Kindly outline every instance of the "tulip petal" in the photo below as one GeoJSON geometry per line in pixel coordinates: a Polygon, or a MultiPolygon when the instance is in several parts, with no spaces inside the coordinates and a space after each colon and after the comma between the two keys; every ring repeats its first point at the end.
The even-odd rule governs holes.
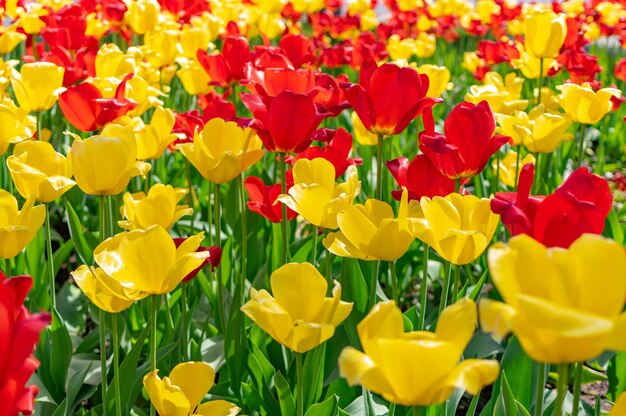
{"type": "Polygon", "coordinates": [[[191,409],[195,409],[206,395],[213,385],[215,377],[215,372],[211,366],[203,362],[189,362],[179,364],[172,370],[169,377],[173,385],[178,386],[188,399],[191,409]]]}
{"type": "Polygon", "coordinates": [[[292,330],[285,339],[285,344],[295,352],[302,353],[309,351],[329,339],[334,335],[335,327],[329,324],[305,323],[294,326],[292,330]]]}
{"type": "Polygon", "coordinates": [[[511,330],[512,320],[515,314],[515,309],[502,302],[494,301],[490,299],[482,298],[478,304],[478,313],[482,330],[491,334],[498,341],[503,339],[511,330]]]}
{"type": "Polygon", "coordinates": [[[360,385],[372,391],[380,394],[392,391],[392,387],[390,385],[381,369],[377,367],[370,357],[352,347],[347,347],[342,350],[338,360],[339,369],[341,376],[346,378],[350,386],[360,385]]]}
{"type": "Polygon", "coordinates": [[[476,395],[484,386],[492,384],[498,378],[500,371],[500,364],[495,360],[472,359],[468,359],[457,365],[451,374],[447,376],[445,384],[451,387],[460,388],[465,390],[472,395],[476,395]]]}
{"type": "Polygon", "coordinates": [[[477,317],[476,310],[476,305],[470,298],[463,298],[454,304],[444,309],[438,320],[436,330],[436,339],[452,342],[458,345],[461,350],[464,350],[472,337],[475,331],[477,317]]]}
{"type": "Polygon", "coordinates": [[[196,411],[195,415],[202,416],[235,416],[242,410],[234,404],[223,400],[215,400],[213,401],[207,402],[199,406],[196,411]]]}
{"type": "Polygon", "coordinates": [[[281,267],[272,273],[270,279],[270,283],[274,297],[279,304],[289,313],[293,320],[302,320],[306,322],[312,322],[315,316],[318,314],[327,291],[327,282],[312,264],[308,263],[290,263],[281,267]]]}

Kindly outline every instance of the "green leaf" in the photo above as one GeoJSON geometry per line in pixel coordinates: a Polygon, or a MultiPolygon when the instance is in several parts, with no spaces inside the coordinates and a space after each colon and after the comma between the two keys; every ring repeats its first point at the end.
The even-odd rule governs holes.
{"type": "Polygon", "coordinates": [[[67,223],[69,227],[71,241],[73,241],[74,247],[82,262],[87,265],[91,265],[93,262],[93,247],[90,247],[85,238],[81,223],[76,213],[69,202],[66,200],[66,207],[67,223]]]}
{"type": "Polygon", "coordinates": [[[277,371],[274,377],[274,382],[277,393],[280,406],[281,414],[283,416],[291,416],[295,415],[296,411],[296,407],[294,398],[291,392],[289,384],[284,377],[280,371],[277,371]]]}
{"type": "Polygon", "coordinates": [[[620,394],[622,392],[626,390],[626,352],[620,352],[613,357],[609,362],[607,371],[609,386],[607,397],[610,400],[615,401],[620,394]]]}
{"type": "Polygon", "coordinates": [[[67,392],[67,396],[53,414],[55,416],[65,415],[67,416],[72,415],[74,406],[74,402],[79,392],[83,386],[86,376],[91,369],[92,365],[90,364],[74,374],[68,381],[66,390],[67,392]]]}
{"type": "Polygon", "coordinates": [[[305,409],[318,401],[322,394],[323,383],[324,379],[324,364],[326,348],[326,344],[324,343],[307,353],[304,363],[303,369],[304,389],[304,399],[305,409]]]}
{"type": "Polygon", "coordinates": [[[531,416],[530,413],[520,402],[516,400],[515,403],[517,407],[518,412],[523,416],[531,416]]]}
{"type": "Polygon", "coordinates": [[[240,310],[241,303],[240,302],[242,288],[238,286],[235,290],[229,313],[227,325],[224,340],[224,350],[226,359],[226,363],[230,377],[233,391],[237,391],[243,379],[247,361],[248,349],[248,341],[246,335],[244,319],[244,315],[240,310]]]}
{"type": "Polygon", "coordinates": [[[517,408],[516,401],[507,379],[505,370],[501,375],[500,393],[498,397],[495,414],[499,415],[508,416],[517,416],[517,408]]]}
{"type": "Polygon", "coordinates": [[[62,398],[66,396],[65,391],[65,387],[69,366],[71,361],[73,348],[69,334],[62,319],[55,309],[53,312],[53,317],[51,326],[49,330],[50,334],[50,360],[49,364],[50,368],[50,374],[54,382],[54,390],[50,392],[58,403],[62,398]]]}
{"type": "Polygon", "coordinates": [[[617,214],[614,209],[611,209],[607,218],[607,222],[608,222],[611,233],[612,239],[621,244],[625,243],[624,242],[624,231],[621,225],[617,214]]]}
{"type": "Polygon", "coordinates": [[[465,416],[474,416],[479,402],[481,392],[480,391],[474,396],[473,396],[465,416]]]}
{"type": "Polygon", "coordinates": [[[473,288],[470,294],[469,293],[469,298],[473,300],[475,302],[477,302],[480,295],[488,274],[488,270],[485,270],[485,271],[477,283],[473,288]]]}
{"type": "Polygon", "coordinates": [[[310,407],[305,414],[305,416],[335,416],[338,411],[338,400],[337,396],[333,396],[321,403],[315,404],[310,407]]]}

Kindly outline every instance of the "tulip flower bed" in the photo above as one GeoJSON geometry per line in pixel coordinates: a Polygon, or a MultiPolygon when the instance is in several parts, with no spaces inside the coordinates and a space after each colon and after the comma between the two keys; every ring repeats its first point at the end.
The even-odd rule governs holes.
{"type": "Polygon", "coordinates": [[[0,415],[320,416],[445,415],[518,416],[626,416],[626,125],[622,93],[626,80],[626,1],[578,0],[537,4],[500,0],[228,0],[23,0],[2,3],[0,78],[0,223],[0,415]]]}

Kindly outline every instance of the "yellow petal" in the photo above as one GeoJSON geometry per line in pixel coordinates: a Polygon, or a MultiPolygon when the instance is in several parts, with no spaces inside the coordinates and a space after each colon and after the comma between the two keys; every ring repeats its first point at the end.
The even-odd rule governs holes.
{"type": "Polygon", "coordinates": [[[195,415],[202,416],[235,416],[242,410],[234,404],[223,400],[214,400],[200,405],[196,411],[195,415]]]}
{"type": "Polygon", "coordinates": [[[171,372],[169,377],[173,385],[179,387],[188,399],[191,409],[195,409],[208,392],[213,385],[215,377],[214,369],[209,365],[203,362],[185,362],[177,365],[171,372]]]}
{"type": "Polygon", "coordinates": [[[447,341],[457,344],[463,351],[472,337],[475,331],[477,315],[476,312],[476,305],[470,298],[463,298],[454,304],[444,309],[438,320],[436,330],[436,339],[447,341]]]}
{"type": "Polygon", "coordinates": [[[314,317],[317,315],[322,306],[327,289],[327,283],[325,279],[311,263],[290,263],[281,267],[272,273],[270,280],[273,295],[277,303],[281,305],[291,316],[295,320],[302,320],[306,322],[312,322],[314,317]]]}
{"type": "Polygon", "coordinates": [[[482,330],[486,332],[491,333],[494,338],[499,341],[509,334],[511,330],[512,320],[516,310],[504,303],[495,301],[490,299],[482,298],[478,304],[479,317],[482,330]]]}

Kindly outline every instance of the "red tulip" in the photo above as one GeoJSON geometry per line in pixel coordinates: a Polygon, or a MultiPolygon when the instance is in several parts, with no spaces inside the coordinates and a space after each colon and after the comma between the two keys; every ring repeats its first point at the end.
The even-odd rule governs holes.
{"type": "Polygon", "coordinates": [[[242,82],[248,89],[251,93],[259,95],[263,97],[274,97],[283,91],[290,91],[296,93],[314,96],[316,94],[315,87],[315,75],[313,71],[302,69],[296,70],[288,68],[268,68],[264,70],[255,70],[249,66],[247,72],[247,80],[242,82]]]}
{"type": "Polygon", "coordinates": [[[198,61],[209,75],[214,84],[222,86],[227,86],[244,78],[244,68],[246,63],[251,61],[252,57],[248,41],[246,38],[240,35],[228,35],[224,41],[222,52],[218,54],[210,55],[204,50],[198,50],[197,55],[198,61]]]}
{"type": "Polygon", "coordinates": [[[303,35],[290,33],[281,38],[279,43],[279,47],[284,50],[285,54],[289,59],[295,68],[299,68],[304,64],[310,64],[314,62],[315,58],[313,46],[311,40],[307,37],[303,35]]]}
{"type": "MultiPolygon", "coordinates": [[[[271,222],[278,223],[282,222],[282,202],[275,203],[277,198],[281,193],[281,184],[277,184],[269,186],[265,185],[261,179],[257,177],[251,176],[244,180],[245,187],[250,199],[247,203],[249,209],[263,216],[271,222]]],[[[292,220],[297,216],[297,212],[287,208],[287,219],[292,220]]],[[[287,189],[292,185],[288,182],[287,189]]]]}
{"type": "Polygon", "coordinates": [[[62,111],[67,120],[75,127],[80,130],[88,132],[98,130],[108,123],[120,117],[136,107],[137,104],[133,101],[124,97],[125,92],[126,82],[134,75],[131,73],[124,78],[117,88],[114,98],[107,99],[102,97],[100,90],[92,84],[87,82],[71,87],[61,94],[59,98],[59,104],[62,111]]]}
{"type": "Polygon", "coordinates": [[[314,97],[314,101],[324,106],[331,114],[334,117],[341,113],[345,109],[351,107],[346,98],[344,90],[340,88],[340,83],[348,82],[348,78],[345,74],[339,75],[336,79],[327,73],[316,73],[315,78],[315,87],[316,93],[314,97]]]}
{"type": "Polygon", "coordinates": [[[230,120],[236,118],[236,110],[234,104],[228,101],[221,95],[213,91],[208,94],[198,97],[198,105],[202,110],[201,118],[205,123],[214,118],[221,118],[225,120],[230,120]]]}
{"type": "Polygon", "coordinates": [[[502,221],[512,235],[527,234],[546,246],[566,248],[584,233],[600,234],[603,230],[605,221],[612,207],[613,197],[607,181],[603,178],[590,172],[585,168],[580,168],[573,172],[562,185],[557,188],[555,192],[545,197],[530,195],[534,174],[534,167],[530,165],[525,165],[520,174],[518,193],[497,193],[491,201],[491,211],[501,215],[502,221]]]}
{"type": "Polygon", "coordinates": [[[52,321],[49,314],[36,314],[31,316],[23,304],[27,294],[32,287],[33,281],[30,276],[18,276],[7,279],[4,274],[0,272],[0,403],[0,416],[12,416],[22,413],[28,415],[32,414],[34,409],[34,399],[38,391],[37,386],[26,386],[26,384],[40,363],[33,357],[32,353],[39,338],[39,333],[52,321]]]}
{"type": "Polygon", "coordinates": [[[445,196],[455,191],[455,181],[443,175],[429,159],[424,154],[420,154],[410,161],[406,158],[402,157],[385,162],[387,167],[395,179],[401,189],[392,191],[393,198],[400,201],[402,193],[402,188],[406,188],[408,192],[408,199],[419,200],[425,196],[431,198],[435,196],[445,196]]]}
{"type": "MultiPolygon", "coordinates": [[[[203,261],[202,264],[185,276],[182,282],[187,282],[195,278],[199,271],[203,269],[206,265],[211,264],[211,270],[213,270],[219,265],[221,260],[222,252],[221,248],[217,246],[206,247],[200,246],[195,252],[203,252],[208,251],[211,255],[203,261]]],[[[188,239],[184,238],[173,238],[175,244],[177,248],[185,241],[188,239]]]]}
{"type": "Polygon", "coordinates": [[[422,151],[434,164],[441,173],[451,179],[469,178],[478,174],[483,170],[491,156],[511,138],[500,135],[494,135],[496,125],[494,115],[487,102],[483,101],[476,105],[468,102],[464,102],[456,106],[450,113],[444,123],[444,129],[445,135],[435,131],[435,125],[431,110],[427,112],[424,117],[425,130],[419,134],[419,146],[422,151]]]}
{"type": "Polygon", "coordinates": [[[618,79],[624,82],[626,82],[626,58],[621,58],[615,65],[614,72],[614,76],[618,79]]]}
{"type": "Polygon", "coordinates": [[[429,84],[428,75],[420,74],[412,68],[402,68],[394,64],[386,63],[379,67],[373,60],[368,60],[363,63],[359,76],[359,83],[350,85],[345,92],[347,100],[354,109],[367,130],[375,134],[388,136],[402,132],[412,120],[421,115],[424,110],[443,100],[425,97],[429,84]]]}
{"type": "Polygon", "coordinates": [[[257,131],[267,150],[277,152],[299,152],[305,150],[311,142],[311,135],[328,114],[324,109],[317,106],[309,96],[292,92],[287,90],[280,93],[275,98],[267,97],[263,98],[253,94],[241,94],[242,101],[255,118],[248,124],[257,131]]]}

